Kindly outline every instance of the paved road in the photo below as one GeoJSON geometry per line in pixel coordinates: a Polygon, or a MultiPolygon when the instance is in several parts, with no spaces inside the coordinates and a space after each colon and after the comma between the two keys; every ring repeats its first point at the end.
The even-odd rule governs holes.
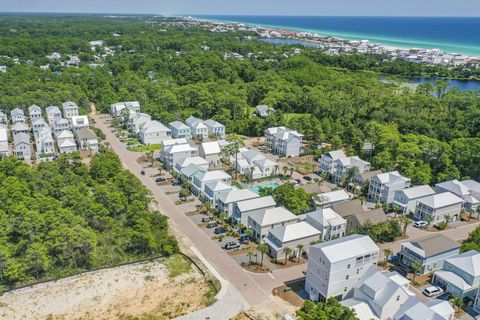
{"type": "Polygon", "coordinates": [[[125,168],[131,171],[151,192],[158,204],[159,210],[170,218],[170,222],[174,227],[185,235],[195,247],[221,275],[234,286],[251,306],[263,304],[272,301],[268,291],[258,285],[246,271],[242,268],[222,249],[216,244],[184,214],[175,204],[156,184],[152,178],[140,174],[142,169],[141,165],[137,163],[138,153],[128,151],[126,148],[104,123],[104,119],[98,115],[93,115],[97,128],[103,131],[110,146],[119,156],[125,168]]]}

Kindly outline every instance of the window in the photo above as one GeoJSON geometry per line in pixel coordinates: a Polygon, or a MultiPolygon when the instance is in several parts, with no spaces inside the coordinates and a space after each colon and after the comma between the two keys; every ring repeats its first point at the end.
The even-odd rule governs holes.
{"type": "Polygon", "coordinates": [[[349,275],[346,275],[345,279],[348,280],[349,279],[349,275]]]}
{"type": "Polygon", "coordinates": [[[352,264],[348,264],[347,267],[347,269],[350,269],[351,265],[352,264]]]}
{"type": "Polygon", "coordinates": [[[401,300],[400,299],[400,295],[397,295],[396,300],[397,301],[401,300]]]}
{"type": "Polygon", "coordinates": [[[348,288],[346,287],[344,287],[344,292],[346,292],[348,288]]]}

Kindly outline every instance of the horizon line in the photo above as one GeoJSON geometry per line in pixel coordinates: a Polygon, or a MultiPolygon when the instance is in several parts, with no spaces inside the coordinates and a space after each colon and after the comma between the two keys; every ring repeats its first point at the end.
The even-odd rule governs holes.
{"type": "Polygon", "coordinates": [[[242,14],[220,13],[140,13],[142,12],[134,13],[108,12],[86,12],[40,11],[35,12],[25,11],[0,11],[0,15],[11,14],[40,15],[47,15],[52,14],[57,15],[61,14],[70,15],[111,15],[134,16],[138,15],[149,16],[182,17],[188,16],[197,17],[205,16],[244,17],[262,17],[266,16],[277,17],[370,17],[375,18],[373,17],[412,18],[480,18],[480,15],[450,15],[452,16],[444,15],[434,15],[430,16],[426,15],[355,15],[338,15],[334,14],[330,15],[292,14],[242,14]]]}

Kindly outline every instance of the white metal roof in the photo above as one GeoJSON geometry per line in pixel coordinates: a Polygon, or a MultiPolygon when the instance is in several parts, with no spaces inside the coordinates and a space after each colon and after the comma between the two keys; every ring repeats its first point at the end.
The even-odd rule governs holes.
{"type": "Polygon", "coordinates": [[[276,204],[275,200],[270,196],[267,196],[263,197],[252,199],[237,202],[237,206],[238,208],[241,212],[245,212],[257,209],[272,207],[274,207],[276,204]]]}
{"type": "Polygon", "coordinates": [[[170,126],[179,130],[189,129],[189,127],[187,125],[180,121],[174,121],[169,123],[170,126]]]}
{"type": "Polygon", "coordinates": [[[372,178],[376,178],[375,177],[383,184],[388,184],[397,181],[397,180],[410,181],[410,179],[403,176],[397,171],[391,171],[393,172],[382,173],[377,175],[372,178]]]}
{"type": "Polygon", "coordinates": [[[471,287],[463,278],[452,272],[443,270],[439,270],[435,272],[435,276],[440,278],[462,290],[469,290],[471,287]]]}
{"type": "Polygon", "coordinates": [[[480,183],[474,180],[464,180],[460,182],[467,187],[471,191],[476,193],[480,193],[480,183]]]}
{"type": "Polygon", "coordinates": [[[315,201],[320,204],[325,203],[334,203],[342,201],[349,200],[350,198],[349,196],[344,189],[340,189],[340,190],[333,191],[319,194],[317,195],[318,201],[315,201]],[[324,201],[321,200],[324,199],[324,201]]]}
{"type": "Polygon", "coordinates": [[[430,186],[426,185],[421,185],[419,186],[415,186],[401,190],[408,199],[414,199],[434,194],[435,192],[430,186]]]}
{"type": "Polygon", "coordinates": [[[346,156],[346,155],[343,150],[334,150],[336,151],[331,151],[326,153],[324,156],[329,157],[334,161],[340,158],[345,158],[346,156]]]}
{"type": "Polygon", "coordinates": [[[203,171],[195,173],[195,175],[200,181],[205,182],[218,180],[229,179],[232,177],[229,174],[222,170],[215,170],[213,171],[206,171],[208,172],[203,171]]]}
{"type": "Polygon", "coordinates": [[[6,128],[0,128],[0,141],[8,141],[7,130],[6,128]]]}
{"type": "Polygon", "coordinates": [[[222,193],[218,198],[221,202],[226,204],[231,203],[243,201],[250,199],[259,198],[260,196],[256,193],[248,189],[239,189],[235,187],[233,187],[233,189],[228,192],[222,193]]]}
{"type": "Polygon", "coordinates": [[[303,221],[292,224],[290,224],[283,226],[273,228],[268,232],[283,243],[287,243],[299,239],[311,237],[322,234],[322,233],[311,225],[304,221],[303,221]]]}
{"type": "Polygon", "coordinates": [[[198,156],[194,156],[196,157],[188,157],[178,162],[179,164],[182,168],[188,166],[189,164],[193,164],[198,166],[207,165],[208,165],[208,161],[198,156]]]}
{"type": "Polygon", "coordinates": [[[283,222],[290,221],[297,219],[295,215],[284,207],[275,207],[277,208],[272,208],[256,214],[252,215],[251,217],[255,222],[261,226],[266,226],[283,222]]]}
{"type": "Polygon", "coordinates": [[[378,247],[369,236],[357,234],[341,238],[318,244],[312,246],[312,248],[319,249],[323,252],[327,259],[332,263],[333,263],[366,254],[379,251],[378,247]]]}
{"type": "Polygon", "coordinates": [[[145,133],[162,132],[167,132],[171,131],[170,129],[165,126],[161,123],[155,120],[151,120],[153,121],[148,121],[146,122],[141,130],[145,133]]]}
{"type": "Polygon", "coordinates": [[[420,202],[428,206],[429,207],[436,209],[452,205],[458,204],[463,202],[463,199],[460,198],[454,194],[450,192],[441,192],[443,193],[439,193],[424,197],[418,199],[418,202],[420,202]]]}
{"type": "Polygon", "coordinates": [[[184,138],[179,138],[175,139],[167,139],[162,141],[163,146],[165,147],[178,144],[186,144],[188,143],[186,139],[184,138]]]}
{"type": "Polygon", "coordinates": [[[308,219],[312,219],[318,221],[322,226],[335,225],[340,225],[345,224],[348,222],[344,219],[332,209],[330,208],[320,208],[315,211],[308,213],[307,214],[308,219]]]}
{"type": "Polygon", "coordinates": [[[480,276],[480,253],[474,250],[469,251],[465,252],[456,256],[449,258],[446,261],[460,269],[466,272],[474,277],[480,276]]]}
{"type": "Polygon", "coordinates": [[[203,142],[201,145],[202,148],[205,155],[211,155],[218,154],[221,152],[220,147],[217,141],[214,141],[210,142],[203,142]]]}
{"type": "Polygon", "coordinates": [[[436,184],[436,186],[449,191],[453,193],[458,196],[463,197],[470,194],[469,188],[459,181],[455,179],[453,180],[447,181],[440,183],[436,184]]]}

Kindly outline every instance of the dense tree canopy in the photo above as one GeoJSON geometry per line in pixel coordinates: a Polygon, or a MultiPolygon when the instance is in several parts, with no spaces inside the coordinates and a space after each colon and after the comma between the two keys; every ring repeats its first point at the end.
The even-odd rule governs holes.
{"type": "Polygon", "coordinates": [[[301,309],[297,311],[297,315],[299,320],[355,320],[359,319],[355,316],[355,312],[351,309],[342,305],[334,298],[329,298],[326,302],[322,302],[314,303],[309,300],[305,301],[304,305],[301,309]]]}
{"type": "Polygon", "coordinates": [[[122,169],[119,160],[116,155],[110,152],[103,152],[93,156],[91,166],[86,165],[75,155],[65,156],[54,162],[43,162],[32,168],[13,158],[0,161],[0,243],[0,284],[6,287],[10,287],[44,278],[62,276],[77,271],[116,264],[154,255],[170,255],[178,250],[176,240],[168,235],[168,222],[165,216],[149,210],[151,200],[148,192],[132,174],[122,169]]]}

